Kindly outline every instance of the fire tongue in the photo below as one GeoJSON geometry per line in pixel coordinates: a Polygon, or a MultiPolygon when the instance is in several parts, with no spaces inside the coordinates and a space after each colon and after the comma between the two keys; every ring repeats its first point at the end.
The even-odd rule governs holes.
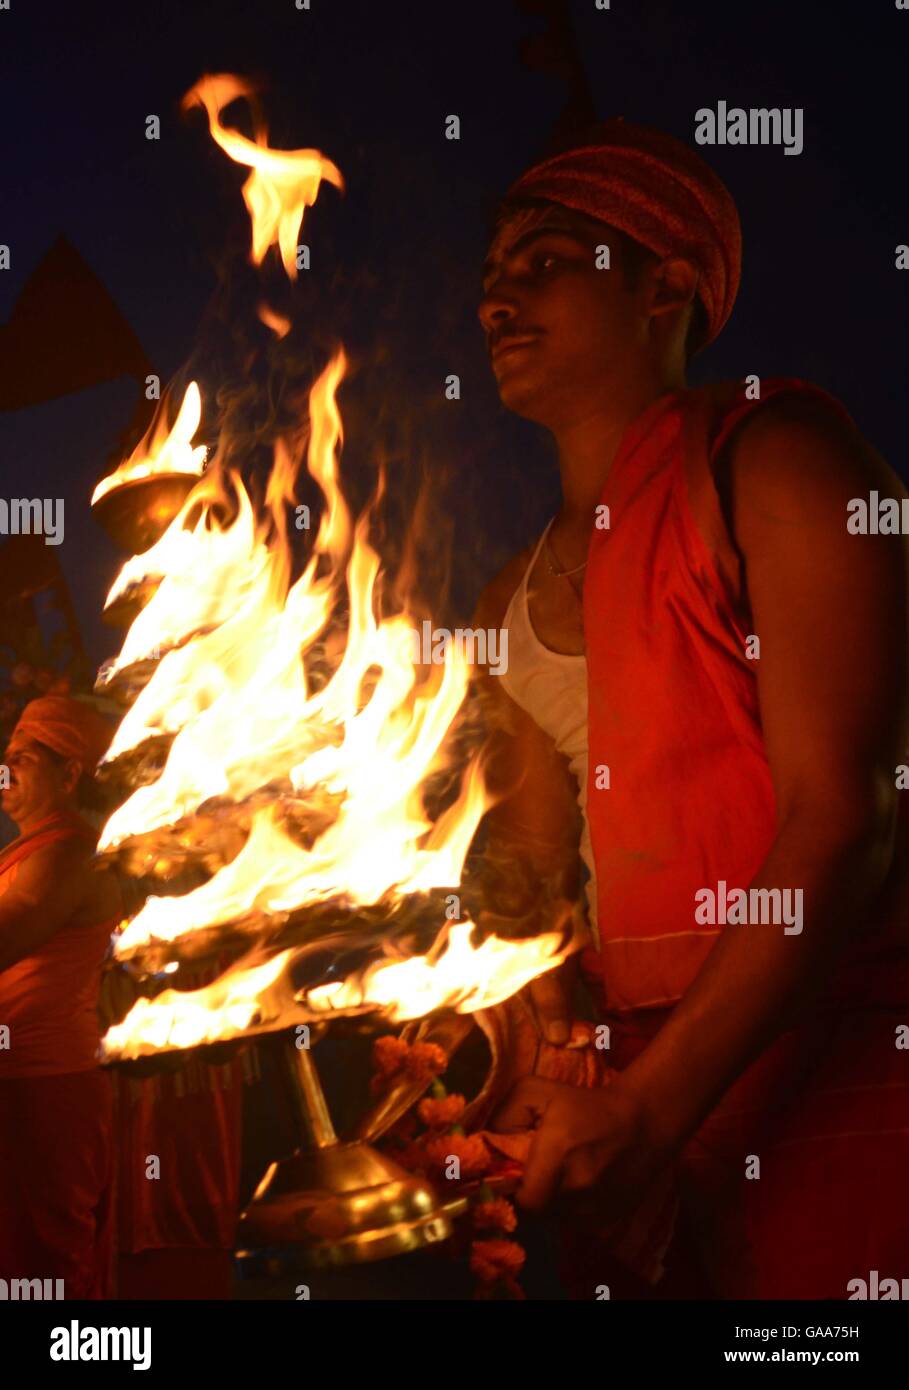
{"type": "Polygon", "coordinates": [[[192,440],[199,427],[201,419],[201,398],[198,386],[194,381],[189,383],[173,426],[167,427],[163,410],[167,397],[157,413],[148,432],[130,456],[112,473],[100,481],[92,494],[92,506],[114,488],[158,474],[178,473],[201,476],[206,458],[206,449],[204,445],[192,446],[192,440]]]}
{"type": "Polygon", "coordinates": [[[224,126],[221,120],[221,110],[239,98],[250,99],[254,93],[252,85],[233,75],[220,74],[202,77],[183,99],[184,109],[200,104],[207,112],[211,137],[236,162],[251,168],[251,173],[243,188],[243,196],[250,214],[252,226],[251,261],[259,265],[271,245],[277,244],[285,270],[292,280],[297,276],[296,253],[298,232],[306,208],[315,202],[322,178],[343,190],[343,178],[337,167],[315,150],[275,150],[266,146],[264,129],[257,129],[255,142],[235,130],[224,126]]]}
{"type": "Polygon", "coordinates": [[[108,1029],[101,1052],[107,1061],[136,1059],[157,1052],[178,1050],[335,1017],[380,1014],[389,1023],[406,1022],[445,1007],[467,1014],[500,1003],[540,974],[557,966],[566,954],[565,936],[553,931],[523,942],[506,942],[490,936],[478,946],[471,943],[472,924],[466,921],[444,929],[430,952],[402,960],[377,960],[351,978],[300,989],[294,987],[295,950],[281,952],[263,965],[233,968],[211,985],[197,991],[166,990],[154,999],[139,999],[123,1022],[108,1029]]]}

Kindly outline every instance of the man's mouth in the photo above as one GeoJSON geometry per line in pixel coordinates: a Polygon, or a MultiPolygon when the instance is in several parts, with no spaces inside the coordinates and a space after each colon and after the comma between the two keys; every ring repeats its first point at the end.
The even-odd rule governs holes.
{"type": "Polygon", "coordinates": [[[539,334],[523,334],[502,338],[495,342],[491,349],[491,359],[494,365],[506,355],[519,351],[539,341],[539,334]]]}

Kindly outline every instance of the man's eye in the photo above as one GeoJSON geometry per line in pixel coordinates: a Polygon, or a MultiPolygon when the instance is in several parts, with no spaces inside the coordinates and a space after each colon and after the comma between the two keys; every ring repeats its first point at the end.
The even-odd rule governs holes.
{"type": "Polygon", "coordinates": [[[535,259],[535,269],[538,271],[543,271],[551,269],[558,263],[558,257],[553,253],[540,253],[535,259]]]}

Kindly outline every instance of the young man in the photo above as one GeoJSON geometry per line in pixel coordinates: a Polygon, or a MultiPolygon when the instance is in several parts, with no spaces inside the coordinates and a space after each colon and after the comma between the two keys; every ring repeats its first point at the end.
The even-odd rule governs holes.
{"type": "Polygon", "coordinates": [[[102,958],[121,914],[114,876],[96,871],[93,861],[96,834],[79,814],[80,789],[107,748],[113,730],[90,705],[66,696],[45,696],[27,704],[4,755],[10,783],[3,793],[3,808],[19,828],[19,837],[0,854],[0,1278],[61,1280],[65,1299],[105,1297],[108,1291],[111,1245],[112,1135],[110,1082],[97,1066],[99,1032],[96,1011],[102,958]]]}
{"type": "MultiPolygon", "coordinates": [[[[571,895],[578,848],[587,868],[592,941],[581,960],[620,1075],[601,1091],[528,1078],[516,1088],[497,1125],[537,1127],[520,1198],[531,1209],[555,1197],[582,1205],[604,1229],[624,1223],[667,1172],[677,1183],[680,1218],[715,1297],[848,1297],[847,1285],[873,1268],[897,1278],[909,1274],[909,1213],[903,1192],[909,1154],[909,1053],[899,1045],[909,1015],[906,857],[899,832],[897,776],[907,737],[907,551],[903,536],[854,534],[846,527],[852,498],[907,496],[837,403],[801,381],[761,381],[758,400],[743,382],[691,391],[684,380],[689,353],[718,335],[738,291],[741,239],[731,195],[695,153],[664,134],[614,120],[526,173],[505,197],[485,271],[481,315],[503,404],[548,429],[557,444],[563,503],[541,540],[506,567],[481,598],[476,625],[509,628],[509,673],[483,679],[514,793],[492,815],[505,912],[527,919],[535,881],[547,903],[571,895]]],[[[568,1030],[555,980],[544,976],[533,992],[547,1038],[564,1043],[568,1030]]]]}

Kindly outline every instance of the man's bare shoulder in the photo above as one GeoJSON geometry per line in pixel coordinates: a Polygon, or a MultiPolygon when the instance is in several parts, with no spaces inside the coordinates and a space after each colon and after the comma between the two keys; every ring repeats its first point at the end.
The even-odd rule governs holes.
{"type": "MultiPolygon", "coordinates": [[[[847,526],[850,504],[874,490],[897,499],[906,495],[898,476],[849,419],[825,399],[788,393],[769,399],[744,420],[734,434],[721,459],[718,479],[731,530],[738,546],[745,555],[768,548],[768,528],[783,528],[791,544],[818,557],[829,543],[841,558],[836,563],[854,562],[847,526]]],[[[830,554],[825,563],[835,563],[830,554]]]]}
{"type": "Polygon", "coordinates": [[[476,606],[473,620],[477,625],[487,627],[497,627],[501,625],[510,602],[521,582],[534,554],[536,541],[515,555],[489,583],[482,592],[476,606]]]}
{"type": "Polygon", "coordinates": [[[785,393],[768,400],[741,423],[732,440],[727,454],[733,479],[742,493],[759,492],[766,506],[797,496],[803,505],[813,496],[839,493],[845,487],[892,487],[904,493],[897,475],[855,426],[824,399],[785,393]]]}

